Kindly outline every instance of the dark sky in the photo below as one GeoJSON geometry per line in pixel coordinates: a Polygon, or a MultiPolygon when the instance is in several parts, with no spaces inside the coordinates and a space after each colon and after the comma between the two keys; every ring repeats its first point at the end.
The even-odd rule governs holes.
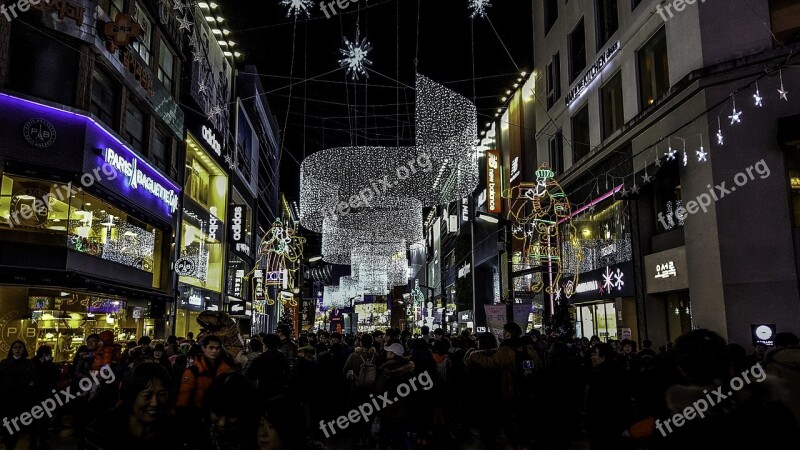
{"type": "Polygon", "coordinates": [[[476,96],[479,110],[479,128],[494,115],[503,94],[516,80],[519,70],[529,71],[533,55],[531,1],[493,0],[488,12],[489,21],[477,17],[474,21],[474,55],[468,0],[376,0],[360,0],[329,19],[321,12],[318,1],[314,4],[311,19],[286,17],[287,7],[280,4],[280,0],[246,1],[221,0],[220,4],[237,50],[245,55],[239,61],[257,66],[268,94],[268,101],[282,129],[286,127],[285,153],[282,159],[282,188],[290,198],[298,196],[298,163],[304,156],[325,148],[354,144],[383,145],[407,144],[413,140],[414,86],[415,58],[418,50],[418,71],[471,99],[476,96]],[[374,63],[368,80],[351,81],[343,69],[337,70],[344,36],[355,38],[358,19],[362,37],[367,36],[373,47],[369,57],[374,63]]]}

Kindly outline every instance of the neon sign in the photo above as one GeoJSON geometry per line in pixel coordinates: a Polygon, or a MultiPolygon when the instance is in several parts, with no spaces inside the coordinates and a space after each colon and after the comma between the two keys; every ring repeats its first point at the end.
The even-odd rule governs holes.
{"type": "Polygon", "coordinates": [[[584,76],[578,80],[574,86],[565,97],[566,105],[569,106],[582,95],[594,79],[600,74],[602,70],[619,51],[621,47],[619,40],[609,47],[598,58],[592,66],[590,66],[584,76]]]}
{"type": "Polygon", "coordinates": [[[165,204],[169,206],[172,213],[176,211],[178,203],[178,196],[175,190],[166,188],[164,185],[155,180],[138,167],[139,160],[136,156],[129,160],[127,159],[110,148],[106,148],[104,161],[120,172],[124,176],[129,179],[129,184],[133,189],[137,189],[141,188],[159,199],[165,204]]]}

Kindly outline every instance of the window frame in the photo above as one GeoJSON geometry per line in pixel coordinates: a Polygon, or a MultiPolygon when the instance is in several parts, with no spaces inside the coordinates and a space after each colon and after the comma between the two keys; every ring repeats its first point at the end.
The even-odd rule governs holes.
{"type": "Polygon", "coordinates": [[[561,97],[560,74],[560,57],[559,52],[556,52],[551,59],[550,63],[547,66],[547,74],[546,78],[547,88],[547,110],[551,109],[556,104],[561,97]]]}
{"type": "Polygon", "coordinates": [[[600,87],[600,100],[602,131],[602,137],[604,141],[623,127],[625,122],[624,115],[624,93],[622,79],[622,71],[618,70],[615,74],[610,77],[609,80],[600,87]],[[610,131],[606,129],[606,104],[607,102],[605,93],[607,88],[618,79],[620,81],[618,82],[620,94],[621,122],[618,127],[610,131]]]}
{"type": "MultiPolygon", "coordinates": [[[[653,95],[653,105],[670,90],[669,76],[669,62],[668,64],[669,52],[668,43],[666,37],[665,27],[660,27],[636,52],[636,57],[637,73],[639,110],[643,111],[652,105],[647,103],[644,95],[645,85],[643,65],[642,58],[646,51],[651,50],[655,47],[656,38],[663,37],[664,48],[667,59],[665,86],[662,93],[658,94],[658,89],[655,89],[653,95]]],[[[652,73],[655,74],[657,72],[655,67],[656,59],[654,56],[653,61],[654,64],[652,73]]]]}
{"type": "Polygon", "coordinates": [[[579,78],[580,74],[585,70],[588,65],[588,55],[586,43],[586,33],[584,17],[582,17],[568,36],[569,70],[569,78],[568,82],[570,86],[575,80],[579,78]],[[574,66],[575,59],[574,50],[574,35],[579,27],[583,28],[583,67],[578,71],[574,66]]]}
{"type": "Polygon", "coordinates": [[[595,0],[595,15],[597,48],[596,51],[599,52],[603,49],[613,36],[619,29],[619,0],[595,0]],[[609,32],[606,28],[606,20],[600,20],[606,18],[604,6],[605,6],[606,2],[611,2],[613,1],[615,5],[614,9],[615,13],[615,27],[613,31],[609,32]]]}

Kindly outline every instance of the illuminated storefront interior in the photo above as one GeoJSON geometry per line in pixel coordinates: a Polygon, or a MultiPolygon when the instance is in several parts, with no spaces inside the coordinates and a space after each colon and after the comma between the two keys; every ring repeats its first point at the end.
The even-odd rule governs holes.
{"type": "Polygon", "coordinates": [[[184,261],[190,269],[183,275],[179,276],[179,288],[183,301],[179,303],[176,313],[176,335],[184,336],[191,330],[196,336],[200,329],[196,321],[197,316],[210,305],[217,306],[224,284],[223,276],[225,271],[225,250],[224,241],[225,225],[223,221],[227,213],[228,191],[228,177],[222,169],[197,142],[190,133],[187,140],[186,182],[184,189],[185,196],[183,220],[180,227],[181,243],[179,261],[184,261]]]}

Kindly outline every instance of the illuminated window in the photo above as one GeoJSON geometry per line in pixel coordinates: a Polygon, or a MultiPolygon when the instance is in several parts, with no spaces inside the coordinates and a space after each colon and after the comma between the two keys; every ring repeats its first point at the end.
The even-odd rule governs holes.
{"type": "Polygon", "coordinates": [[[224,255],[223,246],[221,242],[209,236],[209,224],[201,218],[196,219],[185,215],[181,228],[182,236],[180,254],[180,259],[187,259],[190,263],[189,276],[179,276],[179,282],[220,293],[222,286],[222,276],[224,255]]]}
{"type": "Polygon", "coordinates": [[[640,94],[641,110],[645,109],[666,93],[669,88],[669,76],[667,46],[665,31],[663,26],[642,48],[638,53],[638,58],[640,82],[641,90],[640,94]]]}
{"type": "Polygon", "coordinates": [[[228,178],[220,166],[206,153],[190,133],[187,140],[186,171],[186,178],[185,193],[194,201],[217,217],[225,220],[227,208],[227,202],[228,178]]]}
{"type": "Polygon", "coordinates": [[[601,98],[603,117],[603,138],[606,139],[622,127],[624,121],[622,84],[620,71],[606,84],[602,87],[601,98]]]}

